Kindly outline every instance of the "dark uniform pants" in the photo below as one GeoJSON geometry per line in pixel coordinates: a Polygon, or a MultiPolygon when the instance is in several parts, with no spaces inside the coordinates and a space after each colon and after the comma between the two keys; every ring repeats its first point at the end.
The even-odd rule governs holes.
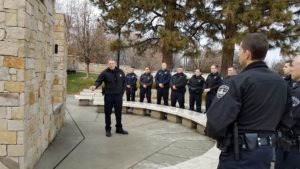
{"type": "Polygon", "coordinates": [[[184,98],[185,92],[172,91],[171,94],[171,106],[176,107],[176,103],[178,100],[179,106],[180,108],[184,108],[184,101],[185,103],[184,98]]]}
{"type": "Polygon", "coordinates": [[[136,90],[135,90],[131,88],[126,88],[126,93],[127,101],[135,101],[135,96],[136,90]]]}
{"type": "Polygon", "coordinates": [[[148,88],[144,89],[146,88],[141,88],[140,91],[140,102],[143,102],[146,94],[147,102],[150,103],[151,103],[151,88],[148,88]]]}
{"type": "Polygon", "coordinates": [[[199,94],[190,93],[189,102],[190,110],[193,110],[194,112],[194,107],[196,101],[196,110],[197,112],[201,112],[201,108],[202,96],[203,95],[199,94]]]}
{"type": "Polygon", "coordinates": [[[223,152],[220,154],[219,161],[218,169],[270,169],[271,165],[272,157],[272,147],[270,146],[261,146],[261,147],[254,148],[256,149],[249,151],[251,150],[246,151],[242,150],[240,152],[240,158],[239,160],[235,160],[234,152],[232,151],[231,151],[224,153],[223,152]]]}
{"type": "Polygon", "coordinates": [[[161,98],[163,98],[164,104],[164,105],[168,105],[169,90],[168,86],[167,88],[159,88],[158,86],[157,91],[157,104],[161,104],[161,98]]]}
{"type": "Polygon", "coordinates": [[[116,120],[116,127],[117,129],[121,129],[122,127],[121,118],[122,120],[122,95],[120,94],[105,94],[104,99],[105,118],[105,123],[106,125],[105,129],[107,130],[111,130],[111,118],[112,108],[114,108],[116,120]]]}
{"type": "Polygon", "coordinates": [[[206,98],[206,110],[204,111],[207,111],[212,103],[213,99],[214,99],[215,95],[210,93],[207,93],[206,98]]]}
{"type": "Polygon", "coordinates": [[[300,153],[298,149],[298,146],[293,146],[290,151],[291,152],[284,152],[280,149],[277,150],[276,156],[275,169],[300,169],[300,153]]]}

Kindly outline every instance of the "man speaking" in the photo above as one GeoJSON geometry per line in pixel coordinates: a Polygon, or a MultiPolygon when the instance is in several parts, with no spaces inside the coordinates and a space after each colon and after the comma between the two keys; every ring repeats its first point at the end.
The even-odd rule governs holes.
{"type": "Polygon", "coordinates": [[[128,132],[123,129],[121,121],[122,117],[122,97],[125,90],[125,75],[123,71],[116,66],[116,64],[115,60],[110,59],[108,62],[108,68],[106,69],[100,74],[95,82],[95,85],[90,87],[90,89],[94,91],[96,89],[104,82],[105,87],[104,92],[104,105],[106,129],[106,135],[107,137],[111,137],[111,118],[112,108],[114,107],[116,119],[116,133],[121,134],[128,134],[128,132]]]}

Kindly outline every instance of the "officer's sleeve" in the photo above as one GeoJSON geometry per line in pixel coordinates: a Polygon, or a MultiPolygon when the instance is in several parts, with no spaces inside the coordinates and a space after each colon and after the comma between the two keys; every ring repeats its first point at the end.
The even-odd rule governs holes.
{"type": "Polygon", "coordinates": [[[295,121],[299,121],[300,119],[300,92],[294,91],[292,94],[292,116],[294,120],[295,121]]]}
{"type": "Polygon", "coordinates": [[[171,77],[170,82],[170,84],[171,88],[174,84],[174,81],[173,83],[174,79],[175,78],[171,77]]]}
{"type": "Polygon", "coordinates": [[[180,80],[178,84],[175,85],[177,89],[178,88],[184,88],[186,86],[187,82],[187,78],[185,75],[182,80],[180,80]]]}
{"type": "Polygon", "coordinates": [[[121,72],[123,77],[122,80],[123,85],[121,86],[123,86],[122,93],[123,95],[126,89],[126,85],[125,78],[126,80],[125,75],[125,73],[123,71],[121,72]]]}
{"type": "Polygon", "coordinates": [[[202,90],[206,89],[205,88],[205,80],[202,76],[202,90]]]}
{"type": "Polygon", "coordinates": [[[132,85],[136,85],[137,81],[137,76],[135,74],[134,76],[132,85]]]}
{"type": "Polygon", "coordinates": [[[154,77],[156,82],[159,83],[158,78],[159,71],[156,71],[158,72],[154,75],[156,76],[154,77]]]}
{"type": "Polygon", "coordinates": [[[223,81],[221,77],[218,77],[218,80],[216,85],[211,87],[211,90],[218,89],[223,83],[223,81]]]}
{"type": "Polygon", "coordinates": [[[153,83],[153,76],[151,74],[150,78],[151,76],[150,81],[147,82],[149,83],[145,84],[148,86],[146,87],[151,87],[153,83]]]}
{"type": "Polygon", "coordinates": [[[228,129],[235,121],[240,110],[241,104],[241,93],[239,87],[233,82],[227,85],[223,85],[219,88],[216,96],[207,112],[207,121],[205,130],[205,134],[210,137],[217,140],[223,138],[227,135],[228,129]]]}
{"type": "Polygon", "coordinates": [[[167,77],[163,82],[164,86],[165,85],[169,83],[171,79],[171,75],[170,72],[168,72],[167,77]]]}
{"type": "Polygon", "coordinates": [[[104,72],[103,72],[100,74],[99,75],[96,81],[95,82],[96,89],[100,86],[102,86],[100,85],[104,82],[105,78],[104,72]]]}
{"type": "Polygon", "coordinates": [[[129,79],[126,74],[125,78],[125,82],[127,86],[129,83],[129,79]]]}
{"type": "Polygon", "coordinates": [[[281,121],[280,120],[278,127],[277,125],[277,130],[279,130],[283,132],[289,132],[293,125],[292,110],[291,112],[292,104],[292,98],[290,89],[287,85],[287,97],[285,110],[282,116],[281,121]]]}

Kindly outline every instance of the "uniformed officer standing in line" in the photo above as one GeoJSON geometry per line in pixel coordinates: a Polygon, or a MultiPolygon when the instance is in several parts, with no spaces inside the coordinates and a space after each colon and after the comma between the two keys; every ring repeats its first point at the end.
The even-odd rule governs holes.
{"type": "Polygon", "coordinates": [[[212,65],[211,66],[211,72],[208,76],[205,83],[205,88],[207,88],[203,91],[206,93],[206,111],[208,110],[216,94],[219,87],[220,86],[222,85],[223,81],[221,76],[218,72],[218,66],[214,64],[212,65]]]}
{"type": "Polygon", "coordinates": [[[180,65],[177,69],[177,73],[172,76],[171,79],[170,83],[171,89],[171,106],[176,107],[176,103],[178,100],[179,106],[180,108],[184,108],[184,102],[185,102],[184,98],[186,90],[186,87],[185,89],[187,82],[187,77],[183,72],[183,67],[181,66],[180,65]]]}
{"type": "Polygon", "coordinates": [[[284,77],[285,75],[284,79],[287,83],[289,87],[293,87],[294,80],[291,78],[292,60],[289,60],[285,61],[285,63],[283,69],[284,77]]]}
{"type": "Polygon", "coordinates": [[[279,136],[278,143],[278,148],[277,152],[276,157],[275,169],[299,169],[300,167],[300,56],[297,56],[292,63],[291,74],[292,79],[295,80],[295,84],[293,88],[291,93],[292,97],[292,102],[291,113],[292,121],[288,121],[283,125],[290,128],[290,130],[287,130],[281,129],[281,136],[279,136]]]}
{"type": "Polygon", "coordinates": [[[263,62],[269,47],[268,41],[264,35],[260,33],[253,33],[247,35],[241,43],[239,61],[241,66],[245,68],[241,73],[234,77],[226,84],[219,87],[216,97],[213,102],[207,113],[207,122],[205,130],[206,135],[218,141],[217,145],[222,151],[220,155],[218,169],[270,169],[272,157],[272,145],[275,139],[275,130],[280,121],[287,111],[288,99],[288,88],[285,82],[280,76],[269,70],[265,62],[263,62]]]}
{"type": "Polygon", "coordinates": [[[169,91],[169,85],[171,77],[171,74],[169,70],[167,70],[167,65],[166,63],[162,63],[162,68],[156,73],[155,77],[157,92],[157,104],[161,104],[161,99],[162,97],[164,101],[164,105],[168,105],[169,91]]]}
{"type": "Polygon", "coordinates": [[[145,71],[144,74],[141,75],[140,80],[140,102],[143,102],[145,97],[146,94],[147,102],[150,103],[151,103],[151,92],[153,81],[153,76],[151,74],[150,69],[149,67],[145,67],[145,71]]]}
{"type": "Polygon", "coordinates": [[[121,121],[122,117],[122,97],[124,93],[125,89],[125,75],[123,71],[116,66],[116,62],[114,60],[110,59],[108,62],[108,68],[106,69],[100,74],[95,82],[95,85],[90,87],[90,89],[94,91],[96,89],[104,82],[105,86],[104,98],[105,120],[106,128],[105,126],[106,132],[106,136],[109,137],[111,136],[111,118],[112,108],[114,107],[116,119],[116,133],[121,134],[128,134],[128,132],[123,129],[121,121]]]}
{"type": "Polygon", "coordinates": [[[224,81],[226,81],[237,75],[236,69],[233,67],[229,67],[228,70],[227,75],[224,79],[224,81]]]}
{"type": "Polygon", "coordinates": [[[202,112],[201,109],[202,95],[204,88],[205,83],[205,79],[203,78],[201,74],[202,74],[200,69],[196,69],[195,72],[195,74],[189,79],[187,85],[188,83],[189,92],[190,96],[189,97],[189,102],[190,110],[194,110],[194,107],[196,101],[196,111],[201,113],[202,112]]]}
{"type": "Polygon", "coordinates": [[[126,76],[126,81],[125,79],[126,87],[126,91],[127,101],[135,101],[135,95],[137,88],[136,84],[137,82],[137,76],[134,72],[134,68],[133,67],[129,67],[129,72],[126,76]]]}

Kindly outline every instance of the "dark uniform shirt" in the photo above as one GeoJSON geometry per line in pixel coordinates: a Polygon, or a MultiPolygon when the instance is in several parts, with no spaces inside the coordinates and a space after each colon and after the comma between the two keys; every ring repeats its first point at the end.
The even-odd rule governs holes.
{"type": "Polygon", "coordinates": [[[177,73],[175,74],[171,77],[170,84],[171,87],[173,91],[174,90],[173,87],[174,85],[177,89],[176,91],[180,92],[184,92],[186,91],[185,87],[187,83],[187,76],[183,73],[177,73]]]}
{"type": "Polygon", "coordinates": [[[148,74],[145,73],[141,75],[140,80],[140,88],[143,88],[143,85],[146,85],[148,89],[149,87],[151,89],[153,82],[153,77],[150,73],[148,74]]]}
{"type": "Polygon", "coordinates": [[[107,68],[99,75],[95,83],[96,88],[98,88],[104,81],[105,86],[104,91],[105,94],[123,94],[125,90],[125,76],[124,72],[120,69],[119,68],[115,68],[114,70],[107,68]]]}
{"type": "Polygon", "coordinates": [[[295,136],[300,136],[300,81],[298,81],[292,89],[292,113],[293,121],[292,130],[295,136]]]}
{"type": "Polygon", "coordinates": [[[286,82],[288,86],[292,88],[294,84],[294,80],[292,80],[291,75],[284,77],[284,79],[286,82]]]}
{"type": "Polygon", "coordinates": [[[214,95],[216,94],[219,87],[223,83],[221,75],[217,72],[218,73],[210,73],[207,78],[205,84],[205,88],[210,88],[210,92],[209,90],[208,94],[212,94],[214,95]]]}
{"type": "Polygon", "coordinates": [[[192,94],[201,94],[203,91],[205,83],[205,80],[201,75],[199,76],[194,75],[189,79],[188,84],[189,92],[192,94]]]}
{"type": "Polygon", "coordinates": [[[155,79],[157,87],[158,87],[159,83],[162,83],[166,89],[167,86],[168,87],[169,87],[169,83],[171,78],[171,74],[169,70],[163,70],[161,69],[156,73],[155,78],[155,79]]]}
{"type": "Polygon", "coordinates": [[[126,81],[125,79],[126,86],[129,85],[130,85],[132,89],[136,90],[137,76],[135,73],[128,73],[126,76],[126,81]]]}
{"type": "Polygon", "coordinates": [[[207,123],[205,131],[205,134],[212,138],[217,139],[225,138],[227,134],[232,132],[230,128],[231,128],[234,122],[236,122],[240,132],[275,132],[277,126],[285,113],[287,113],[288,95],[288,87],[282,78],[268,69],[267,65],[263,61],[258,61],[248,65],[241,73],[230,80],[228,84],[222,85],[218,90],[216,97],[207,113],[207,123]]]}

